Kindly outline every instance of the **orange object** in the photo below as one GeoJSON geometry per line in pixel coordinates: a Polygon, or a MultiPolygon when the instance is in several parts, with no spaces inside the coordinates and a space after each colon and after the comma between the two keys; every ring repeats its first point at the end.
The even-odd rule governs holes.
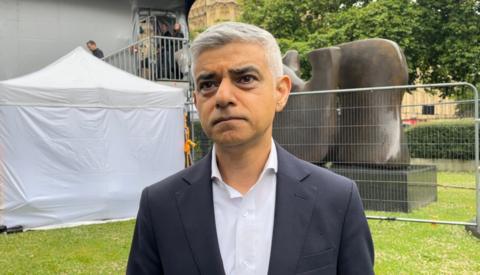
{"type": "Polygon", "coordinates": [[[185,141],[184,145],[185,161],[185,166],[188,167],[192,165],[191,152],[191,151],[194,147],[195,149],[196,143],[191,140],[190,137],[190,130],[187,123],[187,114],[185,114],[184,117],[184,125],[185,141]]]}

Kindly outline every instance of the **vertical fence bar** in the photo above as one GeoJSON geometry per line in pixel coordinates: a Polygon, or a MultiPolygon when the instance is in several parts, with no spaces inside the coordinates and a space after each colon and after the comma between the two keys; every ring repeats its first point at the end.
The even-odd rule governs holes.
{"type": "Polygon", "coordinates": [[[479,149],[480,143],[479,138],[480,128],[479,123],[480,125],[479,110],[479,96],[477,88],[473,85],[469,85],[473,90],[475,103],[474,101],[475,125],[475,155],[476,187],[476,230],[480,235],[480,159],[479,161],[480,155],[480,147],[479,149]]]}
{"type": "Polygon", "coordinates": [[[149,80],[153,80],[153,68],[152,68],[154,64],[153,62],[153,58],[152,39],[154,39],[150,37],[148,40],[149,45],[148,46],[149,57],[148,62],[149,60],[149,67],[148,65],[149,71],[149,80]]]}
{"type": "Polygon", "coordinates": [[[167,68],[167,55],[166,50],[167,42],[165,38],[163,36],[162,38],[162,79],[169,77],[167,75],[166,66],[167,68]]]}
{"type": "MultiPolygon", "coordinates": [[[[193,103],[188,98],[186,105],[188,106],[187,109],[189,122],[190,132],[191,137],[189,138],[194,142],[195,142],[196,132],[195,134],[194,119],[194,110],[193,103]]],[[[195,147],[193,147],[191,152],[191,156],[192,166],[195,161],[195,147]]],[[[201,145],[199,144],[195,145],[197,146],[201,145]]]]}
{"type": "MultiPolygon", "coordinates": [[[[155,80],[158,80],[159,72],[158,68],[159,66],[159,49],[158,38],[156,35],[154,38],[154,46],[155,60],[154,77],[155,80]]],[[[155,25],[157,24],[156,22],[155,25]]],[[[156,31],[155,33],[157,33],[156,31]]]]}
{"type": "Polygon", "coordinates": [[[175,57],[176,52],[180,49],[180,44],[181,40],[175,40],[174,43],[174,49],[173,60],[174,76],[175,80],[179,80],[180,78],[180,74],[179,72],[177,63],[175,57]]]}
{"type": "Polygon", "coordinates": [[[128,72],[127,60],[126,55],[126,50],[124,50],[126,49],[122,50],[123,67],[123,70],[127,72],[128,72]]]}
{"type": "Polygon", "coordinates": [[[138,76],[140,77],[144,77],[143,76],[144,69],[142,63],[143,65],[143,42],[140,44],[139,44],[137,52],[137,65],[139,69],[138,72],[139,72],[138,76]]]}
{"type": "Polygon", "coordinates": [[[134,47],[129,47],[128,49],[129,53],[129,57],[130,69],[131,71],[129,72],[135,75],[134,60],[134,56],[135,52],[134,51],[134,47]]]}
{"type": "Polygon", "coordinates": [[[168,73],[169,79],[173,79],[172,74],[172,50],[173,42],[170,38],[168,41],[168,73]]]}
{"type": "Polygon", "coordinates": [[[123,56],[124,52],[122,51],[120,52],[119,53],[119,62],[120,60],[119,64],[120,63],[118,68],[121,68],[119,69],[124,70],[124,60],[123,56]]]}

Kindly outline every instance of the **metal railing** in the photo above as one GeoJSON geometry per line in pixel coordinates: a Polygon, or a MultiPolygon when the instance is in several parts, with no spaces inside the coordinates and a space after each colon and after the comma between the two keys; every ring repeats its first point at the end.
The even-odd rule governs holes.
{"type": "Polygon", "coordinates": [[[157,36],[152,36],[136,42],[105,57],[104,61],[122,70],[151,81],[180,81],[189,82],[189,62],[188,39],[180,38],[157,36]]]}
{"type": "MultiPolygon", "coordinates": [[[[410,85],[291,93],[286,109],[277,115],[274,125],[274,138],[280,145],[301,158],[356,180],[369,219],[473,226],[480,230],[480,173],[479,150],[479,96],[476,87],[468,83],[444,83],[440,84],[410,85]],[[408,91],[414,95],[428,90],[453,89],[470,89],[473,94],[471,100],[452,100],[446,101],[438,97],[409,104],[400,105],[404,91],[408,91]],[[470,128],[468,136],[459,136],[458,131],[444,133],[436,128],[425,126],[451,123],[470,128]],[[447,167],[455,162],[467,167],[468,172],[453,172],[445,171],[444,161],[447,167]],[[470,221],[473,216],[476,220],[470,221]]],[[[194,123],[194,139],[199,145],[195,150],[197,160],[209,151],[211,143],[201,130],[199,123],[194,123]]]]}

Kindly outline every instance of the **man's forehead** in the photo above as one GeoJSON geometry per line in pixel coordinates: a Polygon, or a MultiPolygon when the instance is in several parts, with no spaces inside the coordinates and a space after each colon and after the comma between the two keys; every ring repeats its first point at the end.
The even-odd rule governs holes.
{"type": "Polygon", "coordinates": [[[221,47],[206,50],[199,55],[195,63],[195,73],[197,74],[206,71],[212,72],[217,71],[240,71],[250,67],[260,71],[267,69],[268,65],[266,59],[266,55],[262,46],[255,43],[232,42],[221,47]]]}

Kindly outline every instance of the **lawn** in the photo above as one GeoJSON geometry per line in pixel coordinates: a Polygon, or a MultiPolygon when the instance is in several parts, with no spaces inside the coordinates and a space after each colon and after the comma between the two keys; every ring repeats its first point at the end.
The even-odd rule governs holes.
{"type": "MultiPolygon", "coordinates": [[[[0,274],[119,274],[124,273],[134,222],[129,221],[97,225],[81,226],[75,228],[28,232],[9,235],[0,235],[0,274]]],[[[436,274],[440,273],[453,274],[469,274],[480,273],[480,241],[466,232],[462,226],[437,225],[399,222],[390,222],[371,220],[369,222],[373,235],[376,251],[376,274],[436,274]]],[[[467,221],[475,215],[475,199],[473,190],[463,189],[438,188],[438,202],[415,212],[407,214],[394,213],[388,215],[467,221]]],[[[452,173],[440,172],[438,176],[439,184],[475,187],[473,173],[452,173]]],[[[373,215],[386,215],[379,212],[368,212],[373,215]]]]}

